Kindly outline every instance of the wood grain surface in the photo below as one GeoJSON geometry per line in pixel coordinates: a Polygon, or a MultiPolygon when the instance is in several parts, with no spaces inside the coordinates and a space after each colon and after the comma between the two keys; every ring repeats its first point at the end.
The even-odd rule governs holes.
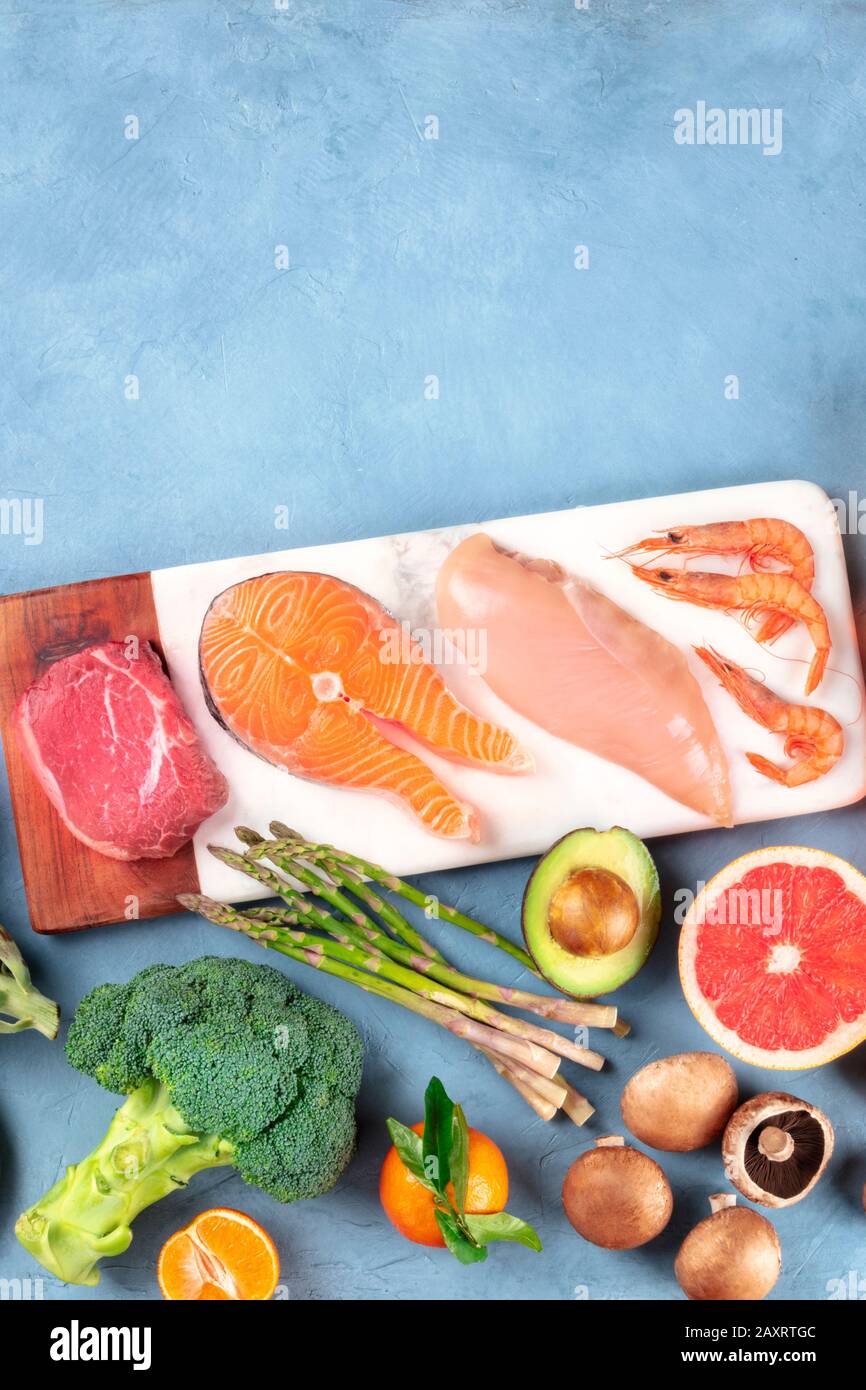
{"type": "Polygon", "coordinates": [[[162,654],[149,573],[140,573],[0,597],[0,721],[31,925],[39,933],[57,933],[136,918],[148,918],[177,910],[176,894],[198,891],[198,880],[191,842],[170,859],[123,862],[100,855],[86,847],[67,830],[22,756],[9,729],[9,715],[19,697],[54,661],[92,644],[133,635],[150,642],[162,654]]]}

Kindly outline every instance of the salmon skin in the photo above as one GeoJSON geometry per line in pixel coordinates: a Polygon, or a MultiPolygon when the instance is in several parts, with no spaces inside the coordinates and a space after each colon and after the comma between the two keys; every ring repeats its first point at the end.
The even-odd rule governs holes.
{"type": "Polygon", "coordinates": [[[732,824],[727,760],[701,691],[680,650],[587,583],[566,573],[552,561],[531,559],[499,548],[484,534],[474,534],[458,545],[447,558],[437,579],[438,620],[445,629],[471,628],[486,631],[486,683],[513,709],[556,736],[634,772],[676,800],[721,825],[732,824]]]}
{"type": "Polygon", "coordinates": [[[234,737],[265,760],[303,778],[385,794],[402,803],[433,833],[447,838],[480,838],[476,809],[458,801],[421,758],[391,743],[376,720],[397,723],[443,756],[497,771],[530,771],[533,762],[508,731],[479,718],[456,700],[419,646],[378,602],[352,585],[323,573],[275,572],[236,584],[213,599],[204,619],[199,650],[202,683],[210,711],[234,737]]]}

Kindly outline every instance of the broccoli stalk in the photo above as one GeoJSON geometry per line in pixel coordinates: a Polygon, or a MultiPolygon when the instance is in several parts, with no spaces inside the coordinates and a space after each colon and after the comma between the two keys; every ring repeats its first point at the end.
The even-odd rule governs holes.
{"type": "Polygon", "coordinates": [[[101,985],[82,1000],[70,1026],[66,1049],[71,1064],[112,1091],[127,1095],[98,1146],[20,1217],[15,1230],[20,1241],[49,1272],[69,1283],[97,1285],[101,1257],[124,1253],[132,1238],[131,1223],[141,1210],[188,1183],[198,1171],[218,1165],[233,1165],[244,1179],[284,1203],[318,1195],[333,1187],[355,1150],[354,1100],[360,1083],[362,1047],[355,1027],[337,1010],[301,992],[282,972],[236,959],[203,958],[178,967],[156,966],[142,971],[126,985],[101,985]]]}
{"type": "Polygon", "coordinates": [[[85,1160],[71,1166],[45,1196],[18,1219],[16,1233],[21,1243],[42,1265],[67,1283],[93,1285],[99,1282],[98,1262],[102,1257],[122,1254],[132,1242],[131,1222],[142,1210],[178,1188],[185,1187],[199,1170],[233,1163],[233,1147],[217,1135],[200,1135],[191,1130],[172,1104],[166,1087],[153,1080],[138,1088],[117,1111],[102,1141],[85,1160]]]}
{"type": "Polygon", "coordinates": [[[59,1027],[59,1009],[57,1004],[40,993],[31,982],[30,974],[19,949],[5,930],[0,925],[0,1016],[0,1034],[16,1033],[29,1028],[35,1029],[51,1040],[55,1038],[59,1027]]]}

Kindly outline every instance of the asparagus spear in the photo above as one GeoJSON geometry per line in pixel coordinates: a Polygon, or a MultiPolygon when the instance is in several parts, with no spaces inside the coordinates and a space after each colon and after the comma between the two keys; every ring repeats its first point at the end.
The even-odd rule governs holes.
{"type": "MultiPolygon", "coordinates": [[[[451,907],[436,900],[432,909],[430,897],[380,866],[332,846],[310,843],[283,823],[275,820],[268,826],[272,835],[291,844],[302,857],[315,859],[327,872],[341,877],[342,882],[372,880],[424,909],[425,913],[458,926],[509,954],[538,978],[543,978],[528,953],[492,929],[451,907]]],[[[586,1026],[611,1027],[617,1037],[626,1037],[630,1031],[630,1024],[618,1017],[616,1007],[587,1004],[586,1009],[609,1009],[613,1019],[612,1023],[585,1020],[586,1026]]],[[[421,936],[424,952],[443,962],[445,958],[421,936]]]]}
{"type": "MultiPolygon", "coordinates": [[[[497,1004],[503,1004],[573,1025],[612,1027],[616,1021],[616,1008],[534,994],[514,988],[501,986],[466,975],[446,963],[412,951],[371,923],[364,933],[368,940],[393,959],[450,987],[497,1004]]],[[[318,875],[294,857],[287,857],[282,851],[283,842],[259,842],[250,849],[245,857],[255,860],[259,855],[266,855],[285,873],[309,886],[311,891],[345,912],[343,895],[323,885],[318,875]]],[[[333,934],[333,924],[326,927],[333,934]]],[[[575,1055],[574,1060],[581,1061],[581,1057],[575,1055]]]]}
{"type": "MultiPolygon", "coordinates": [[[[215,846],[209,847],[216,857],[252,877],[285,902],[285,908],[251,908],[226,923],[298,960],[344,977],[376,994],[384,991],[368,984],[372,976],[394,987],[386,996],[432,1018],[429,1008],[445,1010],[446,1018],[433,1018],[484,1051],[483,1042],[454,1026],[455,1015],[517,1038],[517,1048],[534,1047],[555,1055],[544,1067],[550,1077],[558,1054],[597,1068],[604,1064],[600,1055],[576,1046],[551,1030],[514,1019],[483,1002],[505,1003],[565,1021],[613,1028],[617,1036],[625,1036],[630,1028],[611,1006],[541,996],[480,981],[455,969],[362,875],[426,908],[428,900],[410,885],[365,860],[324,845],[310,844],[280,822],[271,822],[270,831],[278,839],[267,842],[258,832],[242,826],[236,831],[246,849],[245,855],[215,846]],[[342,915],[339,919],[310,901],[310,892],[342,915]],[[309,927],[328,934],[330,943],[300,929],[309,927]],[[281,872],[269,868],[262,860],[269,859],[281,872]],[[367,912],[379,916],[382,927],[367,912]],[[263,922],[270,930],[256,931],[263,922]],[[432,980],[445,988],[431,987],[432,980]]],[[[539,1075],[531,1070],[532,1058],[502,1050],[506,1039],[498,1038],[498,1069],[538,1112],[548,1114],[553,1103],[525,1078],[539,1075]],[[514,1069],[524,1067],[523,1079],[514,1069]]],[[[563,1110],[578,1124],[583,1124],[594,1109],[569,1083],[558,1081],[563,1110]]],[[[474,932],[499,945],[506,940],[476,923],[474,932]]],[[[463,916],[451,908],[437,914],[450,921],[463,916]]],[[[212,903],[211,911],[226,912],[221,904],[212,903]]]]}
{"type": "MultiPolygon", "coordinates": [[[[391,903],[375,892],[357,875],[338,864],[328,865],[328,878],[346,886],[369,908],[378,915],[397,937],[421,954],[445,964],[445,959],[435,946],[424,938],[391,903]]],[[[283,860],[294,857],[281,851],[302,850],[307,846],[291,837],[270,841],[248,827],[235,827],[235,835],[248,847],[247,854],[256,860],[263,856],[275,860],[274,855],[283,860]]],[[[315,875],[315,882],[336,891],[337,883],[327,882],[319,875],[315,875]]],[[[309,868],[301,866],[306,869],[305,875],[297,875],[301,881],[311,887],[309,868]]],[[[290,872],[285,863],[279,863],[278,867],[290,872]]],[[[339,901],[343,896],[335,892],[335,898],[339,901]]],[[[339,905],[330,898],[325,898],[334,905],[339,905]]]]}
{"type": "Polygon", "coordinates": [[[373,880],[436,917],[459,927],[506,952],[534,974],[538,974],[534,963],[528,953],[492,929],[438,900],[432,909],[429,897],[402,879],[389,873],[382,867],[348,852],[341,851],[332,846],[307,844],[302,837],[279,821],[272,821],[269,828],[276,837],[295,841],[314,851],[326,862],[330,859],[352,868],[364,878],[373,880]]]}
{"type": "Polygon", "coordinates": [[[594,1108],[587,1099],[574,1089],[568,1082],[563,1080],[562,1084],[566,1092],[566,1096],[562,1104],[562,1109],[576,1125],[581,1126],[595,1113],[594,1108]]]}
{"type": "MultiPolygon", "coordinates": [[[[298,928],[288,928],[275,925],[263,926],[246,918],[242,912],[229,908],[233,919],[220,924],[230,925],[254,939],[263,939],[280,942],[320,953],[330,959],[366,970],[429,999],[521,1040],[520,1055],[529,1066],[545,1075],[554,1075],[559,1065],[558,1059],[544,1044],[550,1039],[559,1040],[556,1035],[504,1015],[483,1002],[451,990],[431,988],[422,976],[395,963],[363,942],[339,941],[315,936],[298,928]]],[[[593,1060],[585,1063],[598,1070],[604,1059],[598,1058],[598,1066],[593,1060]]],[[[226,918],[225,910],[218,915],[226,918]]]]}
{"type": "Polygon", "coordinates": [[[478,1048],[502,1078],[509,1082],[526,1101],[540,1118],[545,1121],[552,1119],[558,1112],[557,1106],[541,1095],[534,1086],[518,1077],[512,1068],[508,1060],[493,1053],[485,1047],[478,1048]]]}
{"type": "MultiPolygon", "coordinates": [[[[514,1084],[518,1083],[532,1091],[535,1097],[567,1114],[577,1126],[582,1126],[595,1112],[593,1106],[565,1080],[558,1075],[551,1080],[535,1076],[518,1062],[504,1059],[491,1059],[492,1063],[502,1075],[506,1068],[514,1084]]],[[[533,1099],[525,1097],[534,1108],[533,1099]]]]}
{"type": "Polygon", "coordinates": [[[189,910],[198,912],[212,922],[240,931],[266,948],[275,950],[300,963],[309,965],[354,984],[366,991],[400,1004],[408,1009],[425,1017],[475,1045],[482,1045],[497,1053],[520,1062],[543,1075],[554,1076],[559,1064],[559,1059],[523,1039],[515,1038],[438,1002],[429,995],[421,995],[377,974],[369,974],[329,955],[322,948],[326,943],[313,937],[315,947],[307,947],[294,942],[275,927],[260,926],[233,909],[201,895],[183,894],[177,900],[189,910]]]}
{"type": "MultiPolygon", "coordinates": [[[[593,1070],[601,1070],[604,1060],[600,1054],[572,1042],[554,1031],[523,1020],[515,1020],[493,1008],[488,1017],[481,1000],[492,997],[472,988],[474,981],[446,968],[437,973],[432,969],[433,963],[426,958],[420,958],[391,940],[384,932],[374,930],[363,937],[356,928],[319,912],[310,917],[301,910],[246,909],[241,915],[256,923],[265,922],[278,927],[298,927],[307,925],[323,928],[338,942],[350,944],[407,967],[414,975],[407,987],[428,989],[428,977],[442,983],[462,1001],[467,996],[481,1007],[473,1014],[501,1029],[526,1037],[561,1056],[593,1070]]],[[[518,1004],[517,1000],[508,999],[501,1002],[518,1004]]],[[[443,991],[435,991],[434,997],[439,997],[443,991]]],[[[449,1001],[452,1007],[462,1007],[453,1002],[449,1001]]]]}
{"type": "MultiPolygon", "coordinates": [[[[494,1053],[488,1048],[475,1043],[475,1047],[487,1058],[501,1076],[510,1082],[542,1119],[549,1120],[557,1112],[557,1108],[538,1094],[529,1079],[537,1074],[526,1071],[526,1080],[519,1080],[511,1070],[512,1062],[500,1054],[494,1053]]],[[[330,921],[341,929],[337,939],[348,939],[348,928],[311,906],[308,912],[286,908],[255,907],[245,909],[242,915],[253,922],[300,925],[313,913],[318,920],[313,924],[321,925],[330,921]]],[[[210,908],[211,920],[215,920],[219,913],[210,908]]],[[[199,905],[200,912],[204,905],[203,901],[199,905]]],[[[557,1034],[550,1035],[560,1041],[557,1034]]],[[[190,899],[189,906],[195,905],[190,899]]],[[[218,909],[222,905],[213,905],[218,909]]]]}

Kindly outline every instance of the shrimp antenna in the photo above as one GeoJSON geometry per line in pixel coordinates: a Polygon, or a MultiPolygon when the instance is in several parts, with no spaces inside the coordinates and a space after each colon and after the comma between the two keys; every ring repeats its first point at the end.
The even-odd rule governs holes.
{"type": "MultiPolygon", "coordinates": [[[[605,558],[618,558],[627,560],[631,555],[639,553],[647,553],[659,558],[673,554],[676,548],[671,546],[666,546],[660,542],[658,546],[647,544],[648,537],[644,541],[635,542],[618,551],[612,552],[608,551],[605,558]]],[[[664,534],[656,532],[660,536],[664,534]]]]}
{"type": "Polygon", "coordinates": [[[859,681],[848,672],[835,668],[829,667],[828,671],[841,675],[851,681],[857,688],[859,700],[858,712],[854,718],[846,723],[844,727],[851,727],[860,721],[864,711],[863,689],[859,681]]]}
{"type": "MultiPolygon", "coordinates": [[[[718,661],[725,662],[730,661],[710,643],[705,642],[701,647],[696,646],[692,648],[701,659],[705,660],[705,653],[708,653],[718,661]]],[[[766,673],[758,668],[744,665],[741,669],[758,683],[766,685],[767,681],[766,673]]]]}
{"type": "MultiPolygon", "coordinates": [[[[827,667],[824,674],[838,674],[854,684],[858,693],[858,712],[854,718],[844,723],[844,727],[853,727],[862,717],[864,710],[863,690],[859,681],[847,671],[834,667],[827,667]]],[[[777,661],[787,664],[810,665],[810,658],[784,657],[766,647],[767,654],[777,661]]]]}

